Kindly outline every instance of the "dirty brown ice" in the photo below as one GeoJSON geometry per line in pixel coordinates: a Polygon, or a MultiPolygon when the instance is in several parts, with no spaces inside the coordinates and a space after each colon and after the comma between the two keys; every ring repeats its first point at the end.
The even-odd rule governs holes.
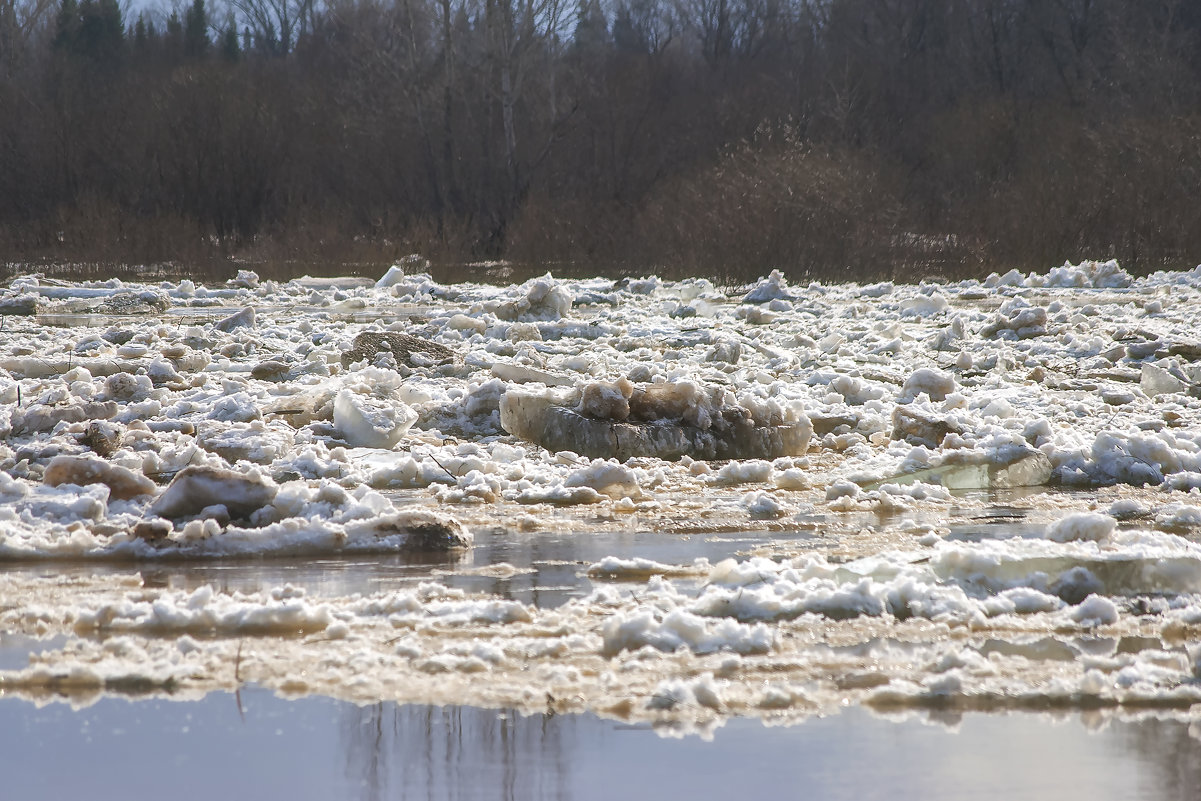
{"type": "Polygon", "coordinates": [[[391,352],[398,364],[410,364],[412,354],[421,354],[436,363],[456,361],[457,355],[452,349],[434,342],[415,336],[398,332],[362,332],[355,337],[351,347],[342,354],[341,362],[346,366],[362,361],[372,362],[379,353],[391,352]]]}

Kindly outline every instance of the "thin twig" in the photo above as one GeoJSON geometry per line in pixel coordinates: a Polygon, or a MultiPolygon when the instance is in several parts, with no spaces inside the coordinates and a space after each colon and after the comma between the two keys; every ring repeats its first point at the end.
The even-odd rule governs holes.
{"type": "Polygon", "coordinates": [[[458,476],[447,468],[435,457],[432,452],[426,453],[432,461],[452,478],[457,480],[458,476]]]}

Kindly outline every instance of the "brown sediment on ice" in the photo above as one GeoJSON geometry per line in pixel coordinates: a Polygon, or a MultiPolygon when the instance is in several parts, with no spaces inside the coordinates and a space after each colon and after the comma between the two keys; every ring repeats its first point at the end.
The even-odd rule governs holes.
{"type": "MultiPolygon", "coordinates": [[[[553,452],[570,451],[589,458],[615,458],[622,461],[637,457],[652,457],[674,461],[685,456],[700,460],[765,459],[803,455],[808,448],[813,428],[806,417],[790,423],[760,424],[745,410],[736,407],[717,410],[704,427],[673,417],[638,419],[636,397],[626,399],[625,413],[603,418],[585,415],[547,395],[510,390],[500,400],[501,426],[509,433],[535,443],[553,452]]],[[[595,407],[585,394],[581,402],[587,410],[595,407]]]]}
{"type": "Polygon", "coordinates": [[[355,337],[351,347],[342,354],[341,361],[345,366],[362,361],[371,361],[380,353],[391,352],[398,364],[409,364],[412,354],[421,354],[439,363],[454,361],[459,357],[452,349],[432,341],[404,333],[387,331],[389,332],[362,332],[355,337]]]}

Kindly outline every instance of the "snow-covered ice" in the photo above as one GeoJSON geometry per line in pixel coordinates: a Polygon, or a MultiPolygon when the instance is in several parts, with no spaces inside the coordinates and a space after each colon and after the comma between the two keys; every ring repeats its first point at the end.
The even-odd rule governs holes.
{"type": "Polygon", "coordinates": [[[437,283],[416,259],[370,279],[263,281],[248,270],[224,284],[11,281],[0,302],[0,561],[44,564],[44,572],[0,572],[0,630],[65,641],[0,674],[0,692],[81,702],[121,687],[208,692],[251,680],[280,693],[593,712],[626,719],[798,718],[860,703],[880,710],[899,706],[1167,708],[1201,712],[1201,544],[1201,270],[1134,278],[1110,261],[948,284],[793,284],[778,270],[754,285],[724,291],[707,281],[533,279],[517,286],[437,283]],[[797,534],[715,563],[691,558],[670,563],[619,553],[577,567],[592,591],[551,609],[429,580],[401,592],[313,595],[291,584],[254,593],[209,586],[186,591],[149,585],[138,572],[145,564],[464,549],[478,536],[536,539],[547,528],[572,536],[637,529],[675,538],[748,530],[797,534]],[[55,577],[54,564],[119,560],[121,572],[55,577]],[[1009,529],[989,522],[998,509],[1021,519],[1009,529]]]}

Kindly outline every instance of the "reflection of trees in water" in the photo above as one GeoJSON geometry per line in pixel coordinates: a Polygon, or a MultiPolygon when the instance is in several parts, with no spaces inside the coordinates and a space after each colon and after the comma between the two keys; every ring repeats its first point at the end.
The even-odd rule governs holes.
{"type": "Polygon", "coordinates": [[[311,593],[338,597],[352,594],[391,591],[430,579],[432,568],[453,570],[466,560],[466,554],[461,551],[440,552],[433,551],[380,555],[367,560],[343,557],[324,559],[277,559],[268,564],[232,565],[228,564],[214,565],[184,563],[151,566],[141,570],[145,587],[179,590],[190,592],[201,586],[210,585],[220,593],[267,591],[274,587],[287,583],[303,586],[311,593]]]}
{"type": "Polygon", "coordinates": [[[577,736],[580,720],[574,716],[539,715],[526,717],[509,710],[503,712],[466,707],[381,704],[346,708],[341,725],[348,779],[362,788],[360,797],[365,801],[388,799],[449,799],[483,797],[511,799],[569,798],[567,746],[577,736]]]}
{"type": "Polygon", "coordinates": [[[1175,721],[1149,720],[1123,726],[1123,734],[1117,741],[1127,744],[1151,767],[1146,797],[1158,801],[1195,801],[1201,794],[1201,741],[1190,735],[1188,724],[1175,721]]]}

